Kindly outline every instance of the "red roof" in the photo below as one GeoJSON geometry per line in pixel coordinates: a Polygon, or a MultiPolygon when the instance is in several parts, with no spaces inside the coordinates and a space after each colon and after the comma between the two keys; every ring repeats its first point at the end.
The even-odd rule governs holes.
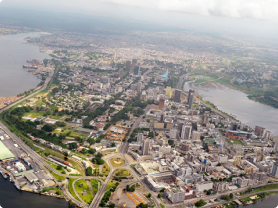
{"type": "Polygon", "coordinates": [[[81,151],[82,149],[81,145],[80,147],[79,145],[77,148],[78,151],[81,151]]]}
{"type": "Polygon", "coordinates": [[[95,125],[98,127],[99,127],[103,126],[100,124],[95,125]]]}

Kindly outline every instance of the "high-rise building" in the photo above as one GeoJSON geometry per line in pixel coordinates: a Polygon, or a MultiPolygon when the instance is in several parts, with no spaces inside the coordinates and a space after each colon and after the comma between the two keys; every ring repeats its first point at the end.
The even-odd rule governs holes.
{"type": "Polygon", "coordinates": [[[181,91],[179,90],[175,90],[175,93],[174,102],[181,102],[181,91]]]}
{"type": "Polygon", "coordinates": [[[265,134],[264,138],[267,140],[270,140],[272,135],[270,131],[267,131],[265,134]]]}
{"type": "Polygon", "coordinates": [[[200,140],[201,134],[201,133],[197,131],[193,131],[192,134],[192,140],[196,140],[194,141],[199,140],[200,140]]]}
{"type": "Polygon", "coordinates": [[[137,91],[140,92],[142,91],[142,82],[138,82],[137,85],[137,91]]]}
{"type": "Polygon", "coordinates": [[[139,65],[135,65],[134,68],[134,75],[139,75],[140,70],[140,66],[139,65]]]}
{"type": "Polygon", "coordinates": [[[131,67],[131,61],[126,61],[126,66],[125,64],[126,68],[126,71],[130,71],[131,67]]]}
{"type": "Polygon", "coordinates": [[[205,114],[203,114],[202,117],[202,124],[206,125],[208,122],[208,116],[205,114]]]}
{"type": "Polygon", "coordinates": [[[256,135],[263,137],[265,136],[266,130],[265,128],[257,126],[255,126],[255,131],[254,131],[256,135]]]}
{"type": "Polygon", "coordinates": [[[164,116],[165,118],[164,113],[162,113],[160,118],[160,122],[164,122],[164,116]]]}
{"type": "Polygon", "coordinates": [[[191,123],[192,127],[192,131],[197,131],[198,130],[198,126],[197,122],[193,122],[191,123]]]}
{"type": "Polygon", "coordinates": [[[142,155],[148,155],[149,154],[150,140],[149,139],[145,139],[144,141],[143,139],[142,155]]]}
{"type": "Polygon", "coordinates": [[[165,99],[162,95],[159,100],[159,109],[163,109],[165,106],[165,99]]]}
{"type": "Polygon", "coordinates": [[[132,59],[132,70],[134,70],[134,68],[137,63],[137,59],[132,59]]]}
{"type": "Polygon", "coordinates": [[[188,109],[192,109],[193,102],[194,98],[194,92],[196,91],[192,90],[189,90],[188,101],[189,106],[188,109]]]}
{"type": "Polygon", "coordinates": [[[138,142],[142,143],[143,141],[144,135],[141,133],[140,132],[137,136],[137,142],[138,142]]]}
{"type": "Polygon", "coordinates": [[[184,140],[189,140],[191,135],[191,126],[189,126],[183,125],[181,133],[181,139],[184,140]]]}
{"type": "Polygon", "coordinates": [[[230,129],[234,131],[237,131],[238,129],[238,124],[236,123],[231,123],[230,129]]]}
{"type": "Polygon", "coordinates": [[[171,87],[167,87],[166,90],[166,96],[169,96],[171,99],[172,95],[172,91],[171,87]]]}
{"type": "Polygon", "coordinates": [[[274,162],[276,163],[273,163],[270,173],[270,175],[275,176],[273,177],[278,178],[278,162],[274,162]]]}
{"type": "Polygon", "coordinates": [[[177,138],[177,134],[178,130],[174,128],[171,128],[170,131],[170,139],[176,139],[177,138]]]}

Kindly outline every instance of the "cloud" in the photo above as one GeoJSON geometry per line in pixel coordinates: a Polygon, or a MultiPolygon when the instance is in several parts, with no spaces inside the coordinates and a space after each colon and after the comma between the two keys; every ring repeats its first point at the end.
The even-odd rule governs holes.
{"type": "Polygon", "coordinates": [[[222,16],[236,18],[247,18],[278,21],[278,0],[102,0],[102,1],[130,6],[167,11],[187,13],[197,14],[201,15],[210,16],[222,16]]]}

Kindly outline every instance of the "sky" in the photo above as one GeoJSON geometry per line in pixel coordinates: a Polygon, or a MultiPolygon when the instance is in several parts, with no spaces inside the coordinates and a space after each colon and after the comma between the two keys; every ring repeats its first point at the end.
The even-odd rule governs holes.
{"type": "Polygon", "coordinates": [[[187,29],[197,29],[205,31],[212,31],[219,32],[243,34],[243,33],[257,35],[274,36],[278,35],[278,27],[276,26],[278,22],[278,0],[77,0],[4,0],[0,1],[0,6],[12,8],[31,9],[46,11],[67,12],[78,14],[85,14],[90,15],[121,18],[131,20],[137,20],[156,23],[169,26],[176,26],[187,29]]]}

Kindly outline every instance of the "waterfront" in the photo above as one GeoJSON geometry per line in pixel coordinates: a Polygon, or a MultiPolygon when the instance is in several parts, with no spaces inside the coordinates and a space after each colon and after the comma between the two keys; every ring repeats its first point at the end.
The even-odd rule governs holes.
{"type": "Polygon", "coordinates": [[[46,53],[40,53],[39,48],[40,47],[29,44],[24,44],[24,39],[27,37],[36,37],[40,35],[39,31],[34,33],[24,33],[13,35],[8,35],[0,36],[0,90],[0,97],[15,96],[23,92],[36,87],[40,80],[32,74],[27,72],[28,69],[23,69],[22,65],[27,64],[26,61],[30,59],[35,59],[42,60],[46,58],[50,58],[46,53]]]}
{"type": "Polygon", "coordinates": [[[273,196],[269,196],[268,198],[261,201],[259,201],[255,204],[253,204],[245,206],[240,206],[238,207],[254,208],[259,208],[263,207],[268,208],[276,208],[278,205],[278,195],[276,194],[273,196]]]}
{"type": "Polygon", "coordinates": [[[220,87],[216,87],[206,88],[195,85],[191,86],[190,82],[186,82],[183,88],[186,91],[193,89],[197,91],[202,97],[204,101],[209,101],[216,105],[220,110],[230,114],[235,115],[238,120],[247,125],[253,128],[257,125],[264,127],[268,130],[272,132],[273,135],[278,135],[278,120],[276,119],[278,116],[278,110],[270,106],[263,104],[259,103],[249,99],[246,94],[240,91],[228,88],[224,86],[220,87]]]}
{"type": "Polygon", "coordinates": [[[57,207],[62,208],[66,208],[68,207],[68,203],[63,199],[59,199],[55,197],[46,196],[37,194],[35,194],[23,191],[18,191],[15,187],[13,183],[12,184],[9,180],[5,180],[0,174],[0,205],[4,208],[8,208],[12,207],[17,208],[17,207],[24,208],[48,208],[52,207],[55,208],[57,207]]]}

